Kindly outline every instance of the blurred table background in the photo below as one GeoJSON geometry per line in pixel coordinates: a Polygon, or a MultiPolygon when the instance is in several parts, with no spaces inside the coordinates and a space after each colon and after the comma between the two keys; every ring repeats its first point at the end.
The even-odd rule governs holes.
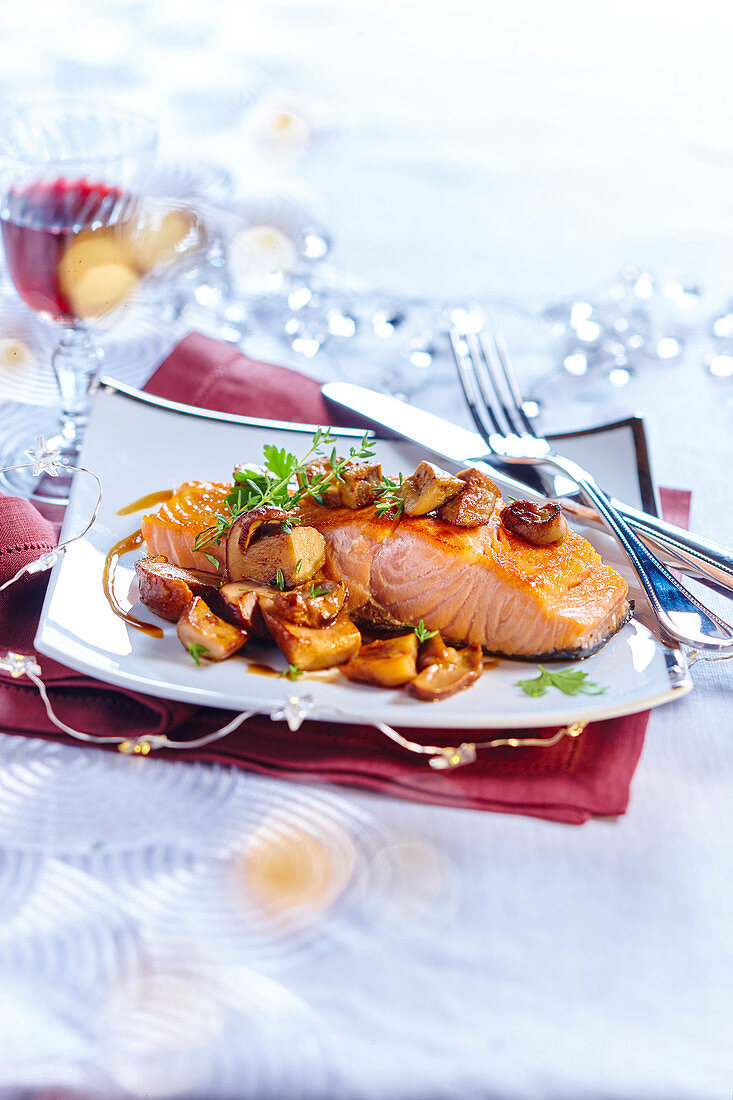
{"type": "MultiPolygon", "coordinates": [[[[730,1090],[730,851],[731,669],[697,665],[695,694],[654,715],[626,818],[576,829],[465,811],[433,810],[361,794],[298,789],[205,767],[123,761],[4,737],[1,764],[6,918],[0,941],[5,977],[0,995],[0,1084],[13,1099],[61,1084],[101,1096],[452,1097],[714,1099],[730,1090]],[[242,934],[219,892],[243,839],[286,798],[290,809],[358,838],[359,861],[392,899],[373,919],[365,886],[356,909],[298,937],[242,934]],[[207,964],[221,951],[217,987],[172,965],[190,949],[194,929],[211,928],[207,964]],[[129,985],[141,953],[160,967],[147,992],[129,985]],[[150,805],[165,787],[166,819],[150,805]],[[106,817],[94,792],[104,789],[106,817]]],[[[733,399],[733,324],[724,323],[733,297],[733,136],[730,74],[731,12],[704,0],[682,17],[661,3],[621,2],[602,10],[579,3],[441,4],[404,0],[102,0],[95,4],[6,1],[1,7],[0,94],[3,104],[69,93],[124,102],[160,119],[160,172],[173,192],[193,176],[207,204],[279,202],[313,226],[338,285],[373,303],[408,300],[427,310],[429,358],[400,358],[399,377],[413,402],[465,420],[443,345],[431,348],[439,309],[478,300],[507,327],[523,383],[538,398],[542,426],[559,430],[643,413],[658,482],[693,489],[693,528],[733,543],[733,514],[727,493],[733,399]],[[653,314],[666,354],[627,356],[614,380],[607,369],[582,370],[548,310],[605,300],[620,276],[653,314]],[[285,134],[272,121],[285,107],[293,116],[285,134]]],[[[316,347],[254,323],[245,307],[240,328],[217,315],[218,334],[317,376],[384,382],[368,365],[381,354],[340,333],[316,347]]],[[[110,345],[108,368],[140,383],[189,323],[206,323],[205,292],[191,310],[110,345]]],[[[4,286],[0,337],[16,337],[25,324],[42,349],[44,338],[4,286]]],[[[24,382],[4,368],[0,385],[4,425],[19,416],[24,382]]],[[[54,400],[49,373],[31,397],[39,407],[54,400]]]]}

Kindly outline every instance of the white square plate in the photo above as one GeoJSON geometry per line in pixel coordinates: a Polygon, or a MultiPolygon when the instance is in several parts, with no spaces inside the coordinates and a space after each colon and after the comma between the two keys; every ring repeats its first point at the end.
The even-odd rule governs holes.
{"type": "MultiPolygon", "coordinates": [[[[306,452],[313,430],[301,425],[273,427],[265,422],[227,423],[195,409],[188,413],[161,408],[104,385],[97,393],[80,463],[99,475],[105,492],[98,520],[84,539],[72,545],[52,573],[36,640],[38,651],[98,679],[150,694],[215,707],[271,713],[295,693],[312,696],[313,716],[358,723],[377,721],[400,727],[515,728],[551,726],[636,712],[671,700],[692,688],[680,651],[667,648],[641,623],[633,619],[597,653],[582,662],[582,670],[606,689],[602,695],[566,697],[552,687],[542,698],[530,698],[515,684],[538,673],[534,663],[502,660],[471,688],[439,703],[425,704],[400,691],[380,690],[337,678],[330,682],[305,676],[296,687],[287,679],[265,678],[248,670],[248,660],[236,657],[224,662],[194,664],[177,639],[174,625],[161,622],[135,600],[133,553],[120,560],[114,588],[123,603],[131,597],[133,614],[164,627],[163,640],[152,638],[129,626],[112,612],[102,589],[104,559],[112,545],[139,526],[139,516],[120,517],[117,511],[143,496],[193,479],[227,480],[235,463],[261,460],[263,444],[270,442],[300,454],[306,452]]],[[[63,539],[83,529],[93,508],[97,494],[91,478],[78,474],[64,523],[63,539]]],[[[376,454],[387,472],[409,471],[423,457],[412,444],[379,440],[376,454]]],[[[602,534],[585,532],[606,558],[628,576],[614,543],[602,534]]],[[[275,649],[268,649],[267,662],[285,668],[275,649]]],[[[501,489],[506,480],[495,475],[501,489]]]]}

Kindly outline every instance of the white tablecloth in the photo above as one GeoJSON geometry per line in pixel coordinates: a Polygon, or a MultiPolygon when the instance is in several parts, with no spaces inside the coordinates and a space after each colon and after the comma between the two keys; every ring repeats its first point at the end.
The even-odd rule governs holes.
{"type": "MultiPolygon", "coordinates": [[[[625,817],[574,828],[515,817],[436,808],[344,790],[309,789],[205,767],[126,759],[10,738],[0,739],[0,1092],[15,1098],[25,1086],[68,1084],[102,1095],[315,1098],[557,1100],[715,1100],[732,1088],[733,923],[731,917],[733,666],[697,664],[694,694],[654,713],[625,817]],[[238,917],[228,889],[232,868],[262,818],[282,808],[353,839],[356,877],[338,904],[312,926],[265,930],[238,917]]],[[[728,294],[733,223],[728,32],[731,17],[702,2],[679,24],[666,6],[622,4],[603,12],[566,2],[549,6],[527,0],[502,11],[457,0],[451,6],[372,0],[174,6],[158,0],[68,11],[37,2],[7,9],[0,78],[6,98],[42,88],[102,87],[161,115],[168,154],[227,162],[244,193],[283,183],[315,203],[336,238],[333,260],[378,285],[433,295],[501,294],[520,301],[549,301],[609,279],[625,263],[698,279],[720,303],[728,294]],[[331,105],[332,131],[305,161],[287,169],[252,160],[236,90],[255,88],[262,74],[279,86],[317,93],[331,105]]],[[[733,382],[708,374],[699,341],[677,363],[646,363],[623,391],[561,376],[543,411],[548,428],[609,419],[617,412],[644,412],[658,482],[693,489],[693,528],[733,544],[733,515],[728,498],[733,382]]],[[[446,412],[446,387],[414,398],[446,412]]],[[[327,357],[309,369],[333,372],[327,357]]]]}

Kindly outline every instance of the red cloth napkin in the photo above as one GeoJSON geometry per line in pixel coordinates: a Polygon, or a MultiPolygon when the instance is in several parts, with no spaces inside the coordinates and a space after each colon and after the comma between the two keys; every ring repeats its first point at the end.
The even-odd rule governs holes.
{"type": "MultiPolygon", "coordinates": [[[[285,724],[255,717],[234,733],[203,750],[163,750],[160,757],[210,761],[300,780],[321,780],[354,785],[430,803],[532,815],[577,825],[595,815],[614,816],[626,811],[630,784],[641,751],[649,712],[627,717],[592,723],[578,739],[564,739],[549,749],[485,750],[475,763],[445,773],[432,770],[425,759],[405,752],[371,727],[309,721],[293,734],[285,724]]],[[[231,346],[194,333],[183,340],[152,377],[146,389],[153,394],[209,408],[249,415],[321,423],[333,423],[318,383],[295,372],[248,359],[231,346]]],[[[146,696],[90,679],[42,656],[37,656],[57,714],[74,727],[100,735],[115,733],[130,737],[164,732],[174,740],[197,737],[226,723],[229,713],[146,696]]],[[[0,585],[26,562],[55,544],[55,529],[26,501],[0,497],[0,585]]],[[[38,574],[0,594],[0,651],[31,652],[45,581],[38,574]]],[[[49,722],[37,690],[26,681],[0,672],[0,729],[5,732],[32,735],[73,743],[49,722]]],[[[412,730],[411,739],[444,744],[491,738],[492,731],[412,730]]],[[[664,491],[665,514],[674,522],[687,525],[689,493],[664,491]]]]}

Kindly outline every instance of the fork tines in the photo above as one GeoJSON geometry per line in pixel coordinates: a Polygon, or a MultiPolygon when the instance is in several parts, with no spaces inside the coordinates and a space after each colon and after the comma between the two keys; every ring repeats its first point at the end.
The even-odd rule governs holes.
{"type": "Polygon", "coordinates": [[[524,410],[522,393],[511,365],[505,342],[500,333],[495,333],[490,337],[486,332],[464,331],[452,326],[449,334],[460,383],[468,406],[478,430],[486,438],[489,434],[523,436],[534,435],[533,427],[524,410]]]}

